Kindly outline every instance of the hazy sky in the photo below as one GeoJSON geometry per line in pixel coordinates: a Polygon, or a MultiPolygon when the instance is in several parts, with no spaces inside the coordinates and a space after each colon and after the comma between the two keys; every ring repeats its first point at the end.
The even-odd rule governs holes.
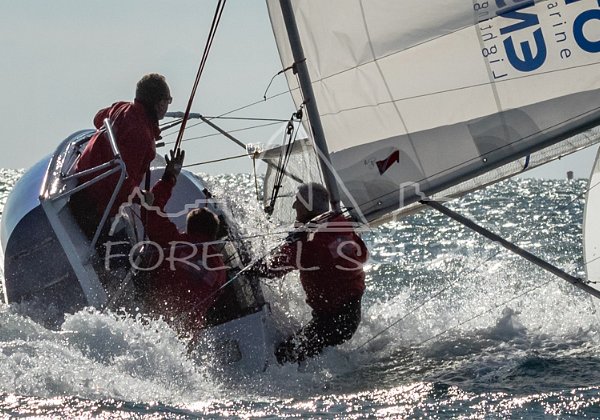
{"type": "MultiPolygon", "coordinates": [[[[51,0],[3,0],[0,18],[0,48],[2,52],[0,88],[2,95],[0,110],[3,116],[1,128],[3,151],[0,155],[0,167],[25,168],[52,151],[59,142],[77,130],[91,127],[95,112],[117,100],[132,100],[136,81],[145,73],[156,72],[166,75],[174,100],[170,110],[184,110],[202,54],[217,0],[51,0]]],[[[271,77],[281,68],[270,26],[264,0],[228,0],[192,110],[207,116],[216,116],[261,100],[271,77]]],[[[243,154],[244,150],[221,136],[211,136],[184,142],[188,164],[243,154]]],[[[575,170],[575,177],[587,177],[596,151],[586,151],[534,171],[533,176],[563,178],[567,170],[575,170]]],[[[277,99],[233,114],[237,116],[288,119],[294,108],[287,94],[277,99]]],[[[244,158],[217,164],[198,166],[196,170],[211,173],[252,171],[250,159],[244,158]]],[[[274,136],[277,126],[235,133],[243,143],[256,142],[267,143],[274,136]]],[[[226,129],[232,130],[266,123],[246,121],[216,121],[226,129]]],[[[200,125],[187,130],[185,138],[206,136],[215,132],[200,125]]],[[[286,86],[281,75],[269,90],[269,95],[285,92],[286,86]]]]}
{"type": "MultiPolygon", "coordinates": [[[[3,57],[0,65],[2,101],[0,110],[3,116],[1,127],[3,151],[0,155],[0,167],[19,168],[27,167],[54,150],[55,146],[72,132],[92,126],[92,118],[98,110],[116,101],[133,99],[136,81],[145,73],[156,72],[166,75],[174,101],[169,110],[184,110],[193,84],[217,2],[213,0],[51,0],[3,0],[0,18],[0,48],[3,57]]],[[[260,100],[272,76],[281,68],[270,26],[265,2],[261,0],[228,0],[209,59],[200,83],[192,111],[208,116],[215,116],[260,100]]],[[[190,163],[243,154],[245,151],[220,135],[184,142],[190,163]]],[[[277,100],[239,112],[235,116],[261,117],[288,119],[294,109],[288,94],[277,100]]],[[[216,165],[197,167],[201,172],[251,172],[250,158],[243,158],[216,165]]],[[[253,130],[236,134],[244,142],[267,142],[278,126],[270,126],[259,132],[253,130]]],[[[225,128],[236,129],[266,123],[249,121],[241,122],[222,121],[225,128]]],[[[196,127],[186,131],[186,137],[195,137],[216,133],[211,129],[196,127]]],[[[282,93],[287,88],[281,75],[269,90],[269,94],[282,93]]]]}

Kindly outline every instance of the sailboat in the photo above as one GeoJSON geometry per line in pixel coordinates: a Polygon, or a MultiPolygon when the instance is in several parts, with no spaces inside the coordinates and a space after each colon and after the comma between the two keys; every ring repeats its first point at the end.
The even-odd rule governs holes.
{"type": "MultiPolygon", "coordinates": [[[[374,226],[431,206],[466,224],[592,294],[599,293],[587,280],[575,278],[447,209],[441,203],[598,143],[599,139],[600,110],[598,106],[600,50],[600,5],[592,0],[534,1],[467,1],[451,0],[417,1],[267,0],[273,31],[291,94],[308,137],[258,153],[268,164],[263,202],[273,217],[288,206],[299,182],[321,181],[330,193],[332,209],[345,213],[360,226],[374,226]]],[[[93,133],[89,130],[73,134],[50,156],[29,170],[15,187],[4,209],[1,234],[3,257],[5,302],[37,302],[45,309],[37,320],[51,326],[59,326],[63,315],[87,307],[106,308],[108,303],[128,306],[116,300],[135,294],[127,288],[133,275],[127,260],[111,274],[122,279],[119,290],[106,290],[92,255],[93,247],[76,228],[66,204],[77,185],[73,167],[81,148],[93,133]]],[[[244,267],[252,261],[236,240],[235,222],[213,202],[210,207],[231,222],[227,250],[235,264],[230,277],[228,316],[218,316],[210,329],[218,338],[214,347],[221,349],[226,360],[261,370],[269,363],[278,334],[261,291],[261,279],[244,276],[244,267]]],[[[203,180],[184,170],[182,186],[170,205],[181,207],[198,199],[211,201],[203,180]]],[[[106,170],[123,171],[117,150],[106,170]]],[[[159,178],[165,163],[157,159],[153,165],[153,179],[159,178]]]]}

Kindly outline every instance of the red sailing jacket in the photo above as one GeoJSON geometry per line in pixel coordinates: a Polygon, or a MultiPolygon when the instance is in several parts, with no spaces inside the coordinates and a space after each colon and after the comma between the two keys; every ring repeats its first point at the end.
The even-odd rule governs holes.
{"type": "MultiPolygon", "coordinates": [[[[94,118],[94,124],[97,129],[101,128],[105,118],[111,118],[117,144],[122,158],[126,166],[127,176],[110,212],[111,217],[117,213],[119,206],[126,201],[134,188],[139,186],[155,155],[155,140],[160,136],[160,132],[157,121],[152,118],[140,102],[118,102],[107,108],[100,110],[94,118]]],[[[114,157],[107,137],[98,131],[87,144],[76,166],[76,171],[83,171],[107,162],[114,157]]],[[[117,184],[119,177],[118,172],[102,180],[83,191],[86,199],[95,203],[99,216],[103,213],[117,184]]],[[[93,175],[81,179],[80,184],[93,178],[93,175]]]]}
{"type": "Polygon", "coordinates": [[[151,292],[150,301],[154,311],[165,316],[167,320],[177,320],[175,327],[181,326],[188,332],[202,327],[206,311],[215,303],[219,288],[226,283],[226,267],[217,245],[210,243],[209,237],[179,232],[175,224],[166,217],[156,212],[157,207],[162,212],[170,196],[174,185],[170,182],[160,180],[153,188],[155,210],[148,211],[148,237],[163,249],[162,260],[152,275],[150,287],[151,292]]]}
{"type": "Polygon", "coordinates": [[[306,302],[315,312],[320,313],[330,314],[339,312],[345,303],[362,297],[365,289],[365,274],[363,268],[368,256],[368,252],[366,246],[362,240],[355,232],[351,224],[343,216],[339,215],[325,223],[318,224],[308,231],[300,233],[298,240],[284,244],[263,268],[269,277],[280,277],[289,272],[296,269],[300,271],[300,280],[306,295],[306,302]]]}

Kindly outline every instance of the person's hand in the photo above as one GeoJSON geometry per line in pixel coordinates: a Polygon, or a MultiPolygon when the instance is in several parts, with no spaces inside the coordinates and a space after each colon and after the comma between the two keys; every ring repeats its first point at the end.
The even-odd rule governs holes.
{"type": "Polygon", "coordinates": [[[136,194],[132,196],[132,203],[137,204],[143,206],[152,206],[154,201],[154,194],[150,191],[141,189],[137,186],[135,189],[136,194]]]}
{"type": "Polygon", "coordinates": [[[244,269],[244,273],[249,276],[263,276],[266,271],[265,267],[266,263],[265,262],[261,260],[256,260],[258,261],[255,261],[249,266],[244,269]]]}
{"type": "Polygon", "coordinates": [[[165,154],[165,158],[166,164],[165,171],[162,178],[164,180],[169,180],[175,183],[179,174],[181,171],[185,154],[184,150],[178,149],[175,151],[169,150],[170,158],[165,154]]]}
{"type": "Polygon", "coordinates": [[[151,191],[143,190],[142,191],[144,201],[148,206],[152,206],[154,201],[154,195],[151,191]]]}

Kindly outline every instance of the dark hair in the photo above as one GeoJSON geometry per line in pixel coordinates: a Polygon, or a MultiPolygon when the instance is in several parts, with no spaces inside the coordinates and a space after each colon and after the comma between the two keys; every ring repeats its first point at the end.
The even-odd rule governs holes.
{"type": "Polygon", "coordinates": [[[170,91],[164,76],[155,73],[151,73],[143,76],[138,82],[136,88],[135,99],[147,105],[152,105],[157,104],[160,100],[165,99],[170,97],[170,91]]]}
{"type": "Polygon", "coordinates": [[[216,235],[219,228],[219,220],[215,214],[206,208],[199,208],[190,211],[187,216],[187,233],[192,234],[203,234],[208,235],[211,239],[216,239],[216,235]]]}
{"type": "Polygon", "coordinates": [[[329,211],[329,195],[327,190],[323,185],[313,182],[301,184],[298,188],[297,198],[298,196],[301,202],[301,203],[311,214],[318,215],[329,211]]]}

